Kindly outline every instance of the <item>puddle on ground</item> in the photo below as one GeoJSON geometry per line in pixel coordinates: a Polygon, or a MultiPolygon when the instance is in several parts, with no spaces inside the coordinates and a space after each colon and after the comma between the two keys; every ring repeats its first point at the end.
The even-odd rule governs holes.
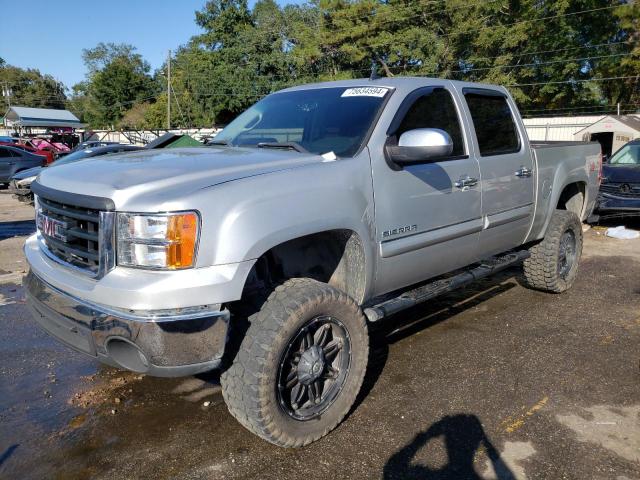
{"type": "Polygon", "coordinates": [[[593,443],[601,446],[624,459],[635,462],[640,462],[640,412],[640,405],[621,407],[615,407],[603,405],[583,408],[582,414],[557,415],[558,421],[575,432],[579,441],[593,443]]]}

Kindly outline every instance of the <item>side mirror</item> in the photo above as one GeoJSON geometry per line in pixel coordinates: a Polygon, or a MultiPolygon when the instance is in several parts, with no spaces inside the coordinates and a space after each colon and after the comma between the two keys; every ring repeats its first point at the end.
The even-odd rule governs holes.
{"type": "Polygon", "coordinates": [[[386,146],[386,152],[390,160],[400,165],[424,162],[435,161],[440,158],[450,156],[453,150],[453,142],[449,134],[441,129],[427,128],[420,128],[404,132],[400,137],[397,146],[391,145],[386,146]]]}

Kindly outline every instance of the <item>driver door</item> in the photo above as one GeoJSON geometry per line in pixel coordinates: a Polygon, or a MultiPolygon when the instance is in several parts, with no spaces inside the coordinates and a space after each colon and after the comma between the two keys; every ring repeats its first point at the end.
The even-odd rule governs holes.
{"type": "Polygon", "coordinates": [[[371,152],[375,201],[376,222],[379,253],[375,293],[380,294],[430,278],[466,265],[476,260],[479,234],[482,228],[480,177],[479,164],[474,155],[469,155],[469,143],[465,133],[468,129],[450,91],[444,87],[423,87],[408,95],[398,109],[398,113],[388,130],[388,142],[396,142],[404,132],[418,128],[436,128],[446,131],[453,140],[453,151],[450,156],[429,162],[415,163],[401,167],[387,160],[382,149],[371,152]]]}

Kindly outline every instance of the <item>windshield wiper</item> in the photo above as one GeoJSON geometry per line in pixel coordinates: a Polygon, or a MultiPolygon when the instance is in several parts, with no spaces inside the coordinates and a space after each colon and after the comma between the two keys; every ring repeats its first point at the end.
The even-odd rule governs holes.
{"type": "Polygon", "coordinates": [[[309,153],[309,151],[303,147],[303,146],[296,142],[261,142],[257,144],[257,148],[264,148],[285,149],[289,149],[294,150],[301,153],[309,153]]]}
{"type": "Polygon", "coordinates": [[[228,141],[224,140],[211,140],[207,141],[206,145],[216,145],[229,146],[230,144],[228,141]]]}

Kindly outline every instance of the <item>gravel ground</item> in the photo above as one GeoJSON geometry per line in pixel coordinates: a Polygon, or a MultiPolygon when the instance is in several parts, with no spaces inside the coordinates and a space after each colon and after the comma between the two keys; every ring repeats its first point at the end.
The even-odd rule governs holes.
{"type": "Polygon", "coordinates": [[[400,479],[640,479],[640,240],[622,241],[606,238],[601,230],[590,229],[585,235],[585,248],[579,276],[573,290],[557,296],[524,289],[517,268],[431,303],[407,311],[376,328],[372,337],[372,358],[363,393],[356,408],[335,432],[311,446],[296,450],[279,449],[248,433],[229,415],[223,403],[216,375],[166,380],[130,374],[96,364],[52,340],[38,329],[26,311],[20,283],[26,267],[21,248],[26,235],[33,231],[33,210],[4,195],[0,195],[0,324],[4,333],[0,338],[0,478],[35,478],[272,479],[369,478],[400,479]]]}

